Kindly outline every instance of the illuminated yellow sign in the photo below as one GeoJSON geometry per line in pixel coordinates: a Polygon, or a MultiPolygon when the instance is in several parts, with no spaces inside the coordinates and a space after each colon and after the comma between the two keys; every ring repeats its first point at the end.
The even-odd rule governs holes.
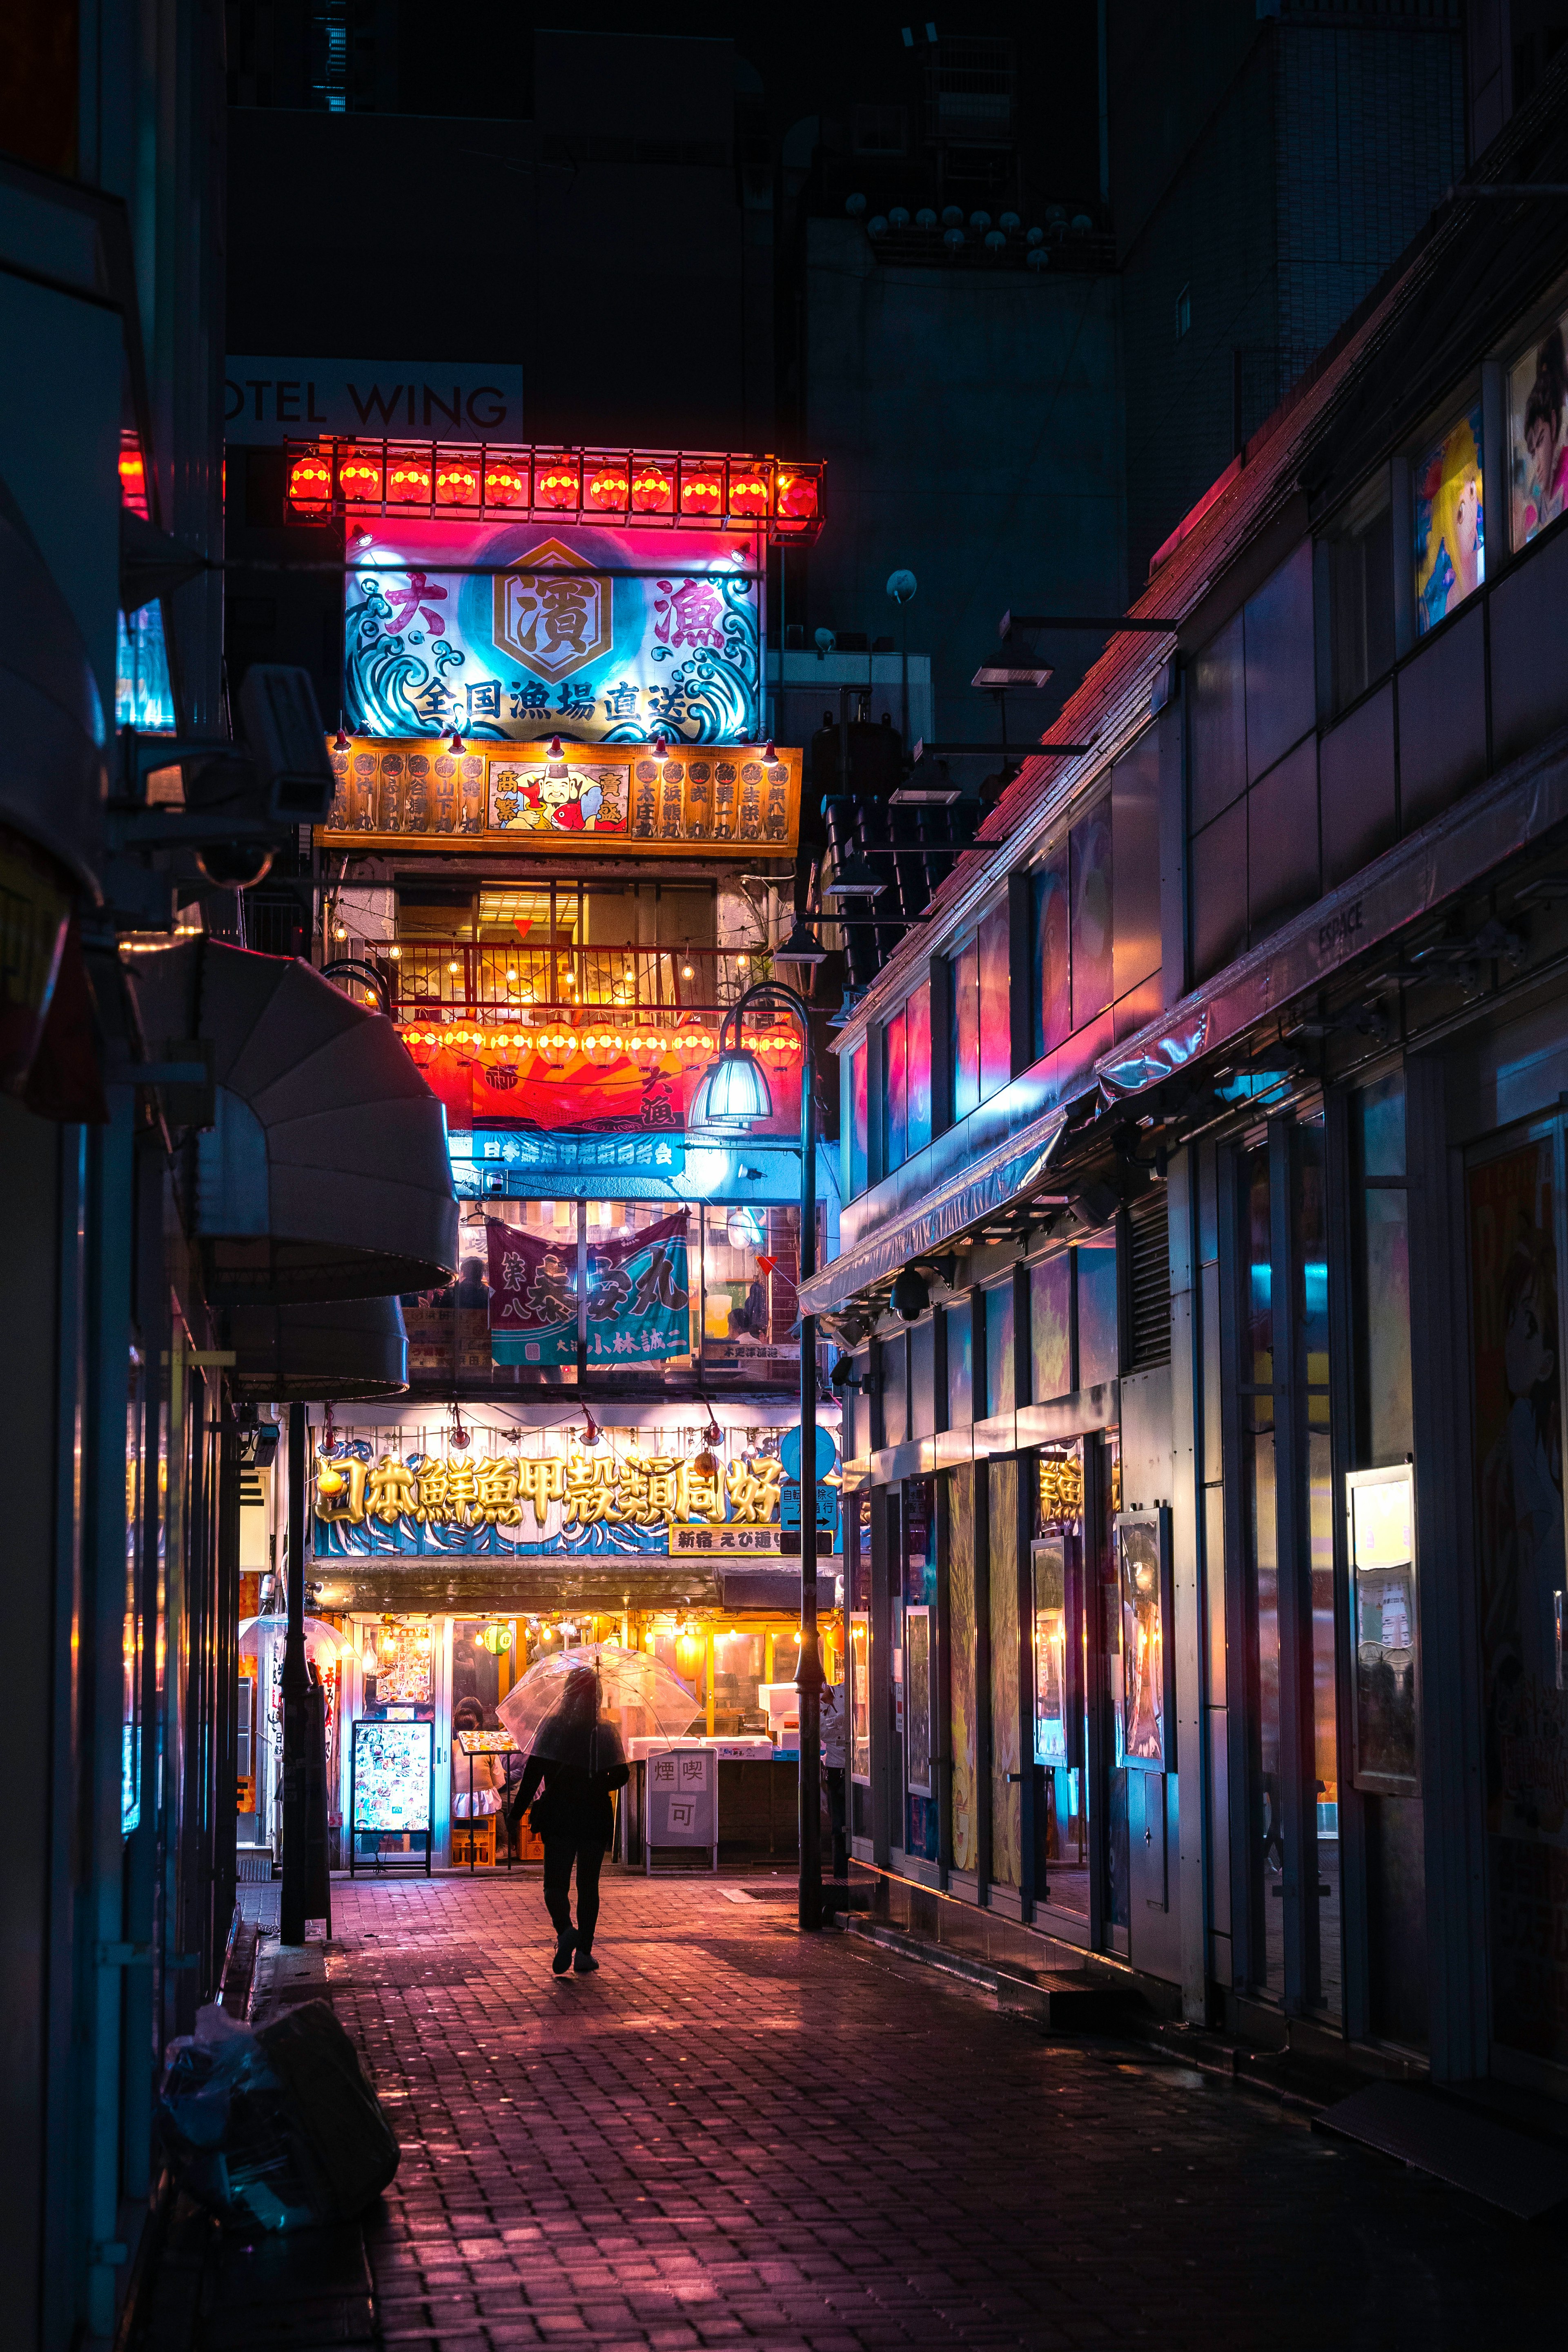
{"type": "Polygon", "coordinates": [[[530,1507],[541,1530],[555,1507],[564,1528],[618,1525],[647,1528],[695,1524],[763,1528],[777,1524],[784,1467],[776,1458],[731,1463],[722,1479],[689,1461],[668,1456],[570,1452],[563,1455],[519,1458],[416,1455],[405,1461],[387,1454],[373,1464],[353,1454],[317,1457],[315,1513],[319,1523],[367,1523],[518,1528],[530,1507]]]}

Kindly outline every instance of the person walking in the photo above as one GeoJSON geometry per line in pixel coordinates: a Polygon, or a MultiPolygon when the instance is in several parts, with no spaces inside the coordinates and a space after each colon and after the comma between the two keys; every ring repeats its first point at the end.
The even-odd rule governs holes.
{"type": "Polygon", "coordinates": [[[613,1793],[625,1786],[630,1777],[616,1724],[599,1716],[597,1675],[585,1664],[567,1673],[554,1710],[539,1723],[510,1815],[515,1825],[531,1807],[531,1822],[544,1844],[543,1897],[558,1939],[552,1965],[554,1975],[595,1973],[599,1964],[591,1952],[599,1909],[599,1879],[602,1862],[614,1836],[613,1793]],[[576,1871],[577,1920],[574,1927],[570,1897],[574,1865],[576,1871]]]}

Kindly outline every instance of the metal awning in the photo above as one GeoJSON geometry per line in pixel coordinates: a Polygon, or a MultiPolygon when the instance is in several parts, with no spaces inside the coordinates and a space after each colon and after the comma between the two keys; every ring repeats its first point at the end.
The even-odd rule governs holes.
{"type": "Polygon", "coordinates": [[[201,940],[142,960],[133,978],[148,1048],[175,1063],[203,1054],[214,1077],[212,1123],[197,1136],[195,1227],[205,1256],[207,1294],[214,1303],[274,1305],[384,1297],[446,1283],[458,1266],[458,1215],[447,1151],[445,1115],[385,1017],[358,1008],[307,964],[201,940]]]}
{"type": "Polygon", "coordinates": [[[8,825],[57,857],[97,899],[107,781],[104,713],[85,645],[70,610],[4,484],[0,484],[0,824],[8,825]]]}
{"type": "Polygon", "coordinates": [[[286,1306],[239,1306],[230,1310],[229,1339],[236,1359],[229,1379],[235,1398],[249,1402],[303,1401],[325,1402],[381,1399],[404,1394],[407,1388],[407,1343],[400,1305],[395,1296],[286,1306]]]}
{"type": "Polygon", "coordinates": [[[975,1223],[1038,1187],[1048,1173],[1052,1157],[1068,1125],[1072,1105],[1057,1106],[955,1175],[903,1214],[881,1225],[800,1288],[801,1307],[814,1315],[835,1312],[855,1297],[915,1259],[940,1249],[975,1223]]]}

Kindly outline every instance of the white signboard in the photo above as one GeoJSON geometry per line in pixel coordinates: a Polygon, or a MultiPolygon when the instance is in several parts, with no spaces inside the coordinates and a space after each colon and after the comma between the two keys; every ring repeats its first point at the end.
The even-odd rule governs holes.
{"type": "Polygon", "coordinates": [[[268,446],[320,434],[432,440],[517,442],[522,438],[522,372],[521,366],[426,361],[403,362],[232,355],[226,363],[225,412],[226,439],[231,443],[268,446]]]}
{"type": "Polygon", "coordinates": [[[717,1790],[716,1759],[711,1751],[700,1747],[681,1748],[649,1754],[647,1762],[647,1801],[644,1851],[649,1871],[653,1849],[664,1847],[709,1847],[717,1862],[717,1790]]]}

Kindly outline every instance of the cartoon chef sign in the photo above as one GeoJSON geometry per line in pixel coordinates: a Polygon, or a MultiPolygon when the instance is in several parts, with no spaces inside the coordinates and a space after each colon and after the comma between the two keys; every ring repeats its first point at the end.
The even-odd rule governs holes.
{"type": "Polygon", "coordinates": [[[570,767],[565,761],[548,761],[542,770],[498,769],[492,772],[494,797],[493,824],[497,829],[578,832],[598,829],[602,811],[605,825],[614,826],[624,807],[624,798],[618,806],[614,791],[615,776],[599,770],[570,767]]]}

